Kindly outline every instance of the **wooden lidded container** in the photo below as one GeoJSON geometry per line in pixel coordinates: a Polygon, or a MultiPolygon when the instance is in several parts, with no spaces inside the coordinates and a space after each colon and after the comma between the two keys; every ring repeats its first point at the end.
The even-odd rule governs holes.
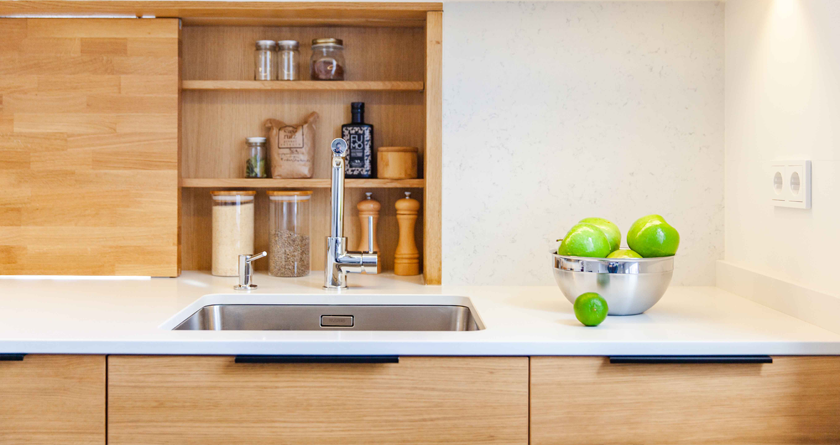
{"type": "Polygon", "coordinates": [[[379,147],[377,151],[378,174],[378,178],[383,179],[415,179],[418,175],[418,147],[379,147]]]}

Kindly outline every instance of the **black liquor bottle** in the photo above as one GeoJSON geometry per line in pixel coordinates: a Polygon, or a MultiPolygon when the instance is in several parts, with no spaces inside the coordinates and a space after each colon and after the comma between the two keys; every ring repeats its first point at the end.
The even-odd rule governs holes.
{"type": "Polygon", "coordinates": [[[374,153],[373,138],[374,129],[372,125],[364,123],[364,102],[352,102],[351,107],[352,119],[351,123],[342,125],[342,138],[348,143],[349,151],[346,159],[345,170],[345,178],[374,178],[376,175],[376,158],[374,153]]]}

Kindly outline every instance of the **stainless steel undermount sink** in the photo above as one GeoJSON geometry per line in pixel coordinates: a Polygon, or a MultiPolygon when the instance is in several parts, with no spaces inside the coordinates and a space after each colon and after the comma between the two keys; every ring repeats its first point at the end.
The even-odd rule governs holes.
{"type": "Polygon", "coordinates": [[[211,304],[202,307],[176,326],[173,330],[262,330],[270,331],[281,330],[301,330],[306,331],[321,330],[392,331],[473,331],[485,329],[470,307],[459,305],[367,305],[333,304],[211,304]]]}

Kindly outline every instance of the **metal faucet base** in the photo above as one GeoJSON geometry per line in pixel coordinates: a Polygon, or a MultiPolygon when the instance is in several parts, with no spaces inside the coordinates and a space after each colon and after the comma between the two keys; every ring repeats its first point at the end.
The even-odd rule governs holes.
{"type": "Polygon", "coordinates": [[[244,291],[257,289],[259,285],[254,284],[244,285],[239,284],[241,285],[238,285],[234,286],[234,290],[239,290],[244,291]]]}

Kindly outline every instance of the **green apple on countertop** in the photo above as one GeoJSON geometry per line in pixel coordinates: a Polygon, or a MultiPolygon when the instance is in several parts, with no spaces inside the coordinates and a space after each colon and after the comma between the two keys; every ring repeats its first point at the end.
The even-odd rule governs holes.
{"type": "Polygon", "coordinates": [[[597,326],[603,322],[606,318],[609,310],[606,300],[597,293],[591,292],[587,292],[577,297],[573,306],[576,318],[585,326],[597,326]]]}

